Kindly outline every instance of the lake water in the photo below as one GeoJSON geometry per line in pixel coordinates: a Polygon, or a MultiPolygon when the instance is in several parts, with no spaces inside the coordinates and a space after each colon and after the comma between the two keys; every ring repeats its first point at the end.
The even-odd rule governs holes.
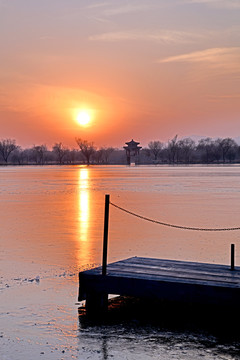
{"type": "MultiPolygon", "coordinates": [[[[150,325],[138,326],[133,322],[129,324],[99,325],[86,326],[78,315],[77,293],[78,289],[78,271],[101,264],[104,208],[104,195],[109,194],[112,202],[140,215],[163,222],[185,226],[207,228],[226,228],[240,226],[239,216],[240,208],[240,166],[234,166],[130,166],[78,166],[14,167],[0,167],[0,217],[1,221],[0,236],[0,323],[0,360],[47,359],[197,359],[233,359],[238,358],[239,342],[224,342],[212,335],[196,332],[165,330],[150,325]]],[[[110,206],[109,262],[133,256],[141,256],[226,264],[230,263],[230,243],[236,243],[236,264],[240,264],[239,231],[207,232],[181,230],[162,226],[139,219],[110,206]]]]}

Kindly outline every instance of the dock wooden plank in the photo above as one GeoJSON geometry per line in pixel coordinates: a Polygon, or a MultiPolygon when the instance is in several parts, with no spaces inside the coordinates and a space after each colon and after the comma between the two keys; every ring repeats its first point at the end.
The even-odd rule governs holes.
{"type": "Polygon", "coordinates": [[[232,280],[232,279],[221,276],[201,276],[201,274],[196,275],[192,273],[183,272],[181,273],[177,273],[173,271],[163,272],[165,271],[160,271],[156,272],[148,271],[143,272],[139,271],[132,271],[132,268],[125,268],[127,269],[122,268],[119,272],[119,268],[112,268],[108,270],[108,275],[117,276],[123,276],[129,274],[130,276],[134,274],[135,275],[139,275],[143,277],[149,276],[157,278],[179,279],[183,279],[201,281],[210,282],[218,284],[234,284],[238,286],[240,286],[238,281],[236,279],[232,280]]]}
{"type": "Polygon", "coordinates": [[[159,269],[137,269],[133,267],[127,266],[125,268],[117,266],[112,267],[108,269],[108,274],[112,273],[113,271],[121,273],[122,271],[131,273],[146,274],[150,274],[158,276],[165,276],[165,274],[169,274],[170,276],[181,277],[192,278],[209,280],[210,281],[226,281],[231,283],[237,283],[236,284],[240,282],[240,277],[232,276],[228,276],[224,274],[211,274],[208,272],[194,272],[196,271],[189,272],[188,270],[180,271],[176,272],[175,270],[166,270],[161,268],[159,269]]]}
{"type": "Polygon", "coordinates": [[[117,272],[126,271],[134,273],[140,273],[145,274],[147,273],[157,275],[168,274],[172,274],[175,276],[186,276],[186,277],[190,276],[192,277],[208,279],[214,281],[214,279],[224,280],[232,282],[238,282],[240,281],[240,277],[239,275],[237,276],[233,274],[219,273],[212,273],[204,271],[196,271],[188,269],[180,270],[176,271],[175,269],[165,269],[161,267],[157,268],[149,268],[145,267],[145,268],[131,266],[125,265],[127,266],[111,265],[113,266],[109,267],[108,272],[109,273],[113,271],[117,272]]]}
{"type": "MultiPolygon", "coordinates": [[[[215,264],[202,263],[192,262],[186,262],[173,260],[168,260],[164,259],[162,260],[158,259],[142,258],[133,257],[133,258],[126,259],[122,261],[114,263],[115,264],[129,264],[142,267],[146,266],[147,267],[154,267],[158,268],[160,266],[166,268],[168,268],[187,269],[191,268],[191,271],[199,271],[201,272],[204,268],[204,271],[209,271],[211,274],[216,272],[217,273],[232,274],[234,276],[239,276],[240,278],[240,273],[239,271],[229,272],[230,266],[215,264]]],[[[236,271],[240,269],[236,267],[236,271]]]]}
{"type": "Polygon", "coordinates": [[[186,262],[181,261],[161,259],[139,258],[134,257],[134,258],[127,259],[122,261],[122,263],[134,264],[136,265],[145,266],[143,265],[150,266],[162,266],[166,268],[176,268],[178,269],[183,268],[187,268],[191,267],[191,269],[197,270],[201,271],[202,269],[210,271],[211,273],[216,272],[226,272],[226,270],[229,270],[230,266],[215,264],[191,262],[186,261],[186,262]]]}
{"type": "MultiPolygon", "coordinates": [[[[115,294],[151,298],[156,298],[166,300],[218,303],[226,304],[236,306],[240,303],[240,269],[239,267],[232,271],[225,265],[190,262],[171,260],[133,257],[128,259],[121,260],[108,265],[106,275],[102,275],[101,267],[96,268],[79,273],[80,284],[79,295],[79,300],[86,298],[91,297],[91,302],[96,294],[115,294]]],[[[97,295],[96,298],[101,298],[97,295]]]]}
{"type": "MultiPolygon", "coordinates": [[[[191,270],[198,271],[202,271],[203,268],[204,270],[205,271],[210,271],[210,273],[215,273],[213,272],[222,273],[228,273],[229,267],[225,265],[221,265],[202,263],[190,262],[174,261],[162,259],[163,260],[148,258],[138,258],[134,257],[113,263],[115,265],[131,265],[143,267],[145,266],[149,268],[156,268],[163,267],[167,269],[168,268],[187,269],[191,268],[191,270]]],[[[239,270],[231,273],[234,274],[238,276],[240,276],[239,270]]],[[[236,271],[240,269],[236,267],[236,271]]],[[[111,267],[112,264],[107,265],[111,267]]]]}
{"type": "MultiPolygon", "coordinates": [[[[196,284],[209,285],[214,286],[235,287],[240,287],[239,282],[228,281],[223,279],[206,279],[199,277],[195,277],[191,275],[175,274],[164,273],[156,274],[149,273],[133,272],[122,269],[122,271],[108,270],[107,276],[116,278],[118,277],[125,278],[123,277],[129,278],[133,278],[146,279],[165,282],[176,282],[196,284]]],[[[101,275],[101,270],[100,268],[98,274],[101,275]]],[[[94,274],[97,275],[97,273],[94,274]]]]}
{"type": "Polygon", "coordinates": [[[114,265],[115,268],[128,267],[135,268],[135,270],[139,269],[141,271],[146,271],[150,270],[153,271],[157,271],[160,269],[164,271],[178,271],[189,272],[190,270],[195,273],[199,273],[209,275],[226,276],[232,278],[236,278],[240,279],[240,272],[238,271],[230,271],[229,272],[230,268],[220,269],[212,269],[208,267],[202,266],[201,267],[197,266],[192,263],[190,265],[186,266],[167,266],[166,267],[164,263],[159,263],[159,265],[151,266],[153,265],[143,264],[135,264],[130,262],[127,262],[123,263],[114,263],[110,265],[111,269],[114,265]]]}
{"type": "MultiPolygon", "coordinates": [[[[143,264],[138,261],[137,264],[131,260],[136,258],[131,258],[129,259],[109,264],[108,269],[108,274],[111,275],[118,276],[116,275],[122,276],[128,273],[132,275],[142,274],[142,276],[150,275],[161,278],[161,277],[189,279],[201,280],[205,282],[211,282],[231,284],[238,286],[240,286],[240,271],[229,271],[229,268],[226,266],[217,266],[216,270],[214,263],[212,267],[214,271],[210,272],[212,264],[201,264],[189,262],[190,263],[177,262],[173,262],[175,266],[171,266],[171,262],[164,260],[158,260],[153,267],[151,261],[156,259],[142,259],[146,261],[143,264]]],[[[95,272],[101,272],[101,268],[92,270],[95,272]]]]}

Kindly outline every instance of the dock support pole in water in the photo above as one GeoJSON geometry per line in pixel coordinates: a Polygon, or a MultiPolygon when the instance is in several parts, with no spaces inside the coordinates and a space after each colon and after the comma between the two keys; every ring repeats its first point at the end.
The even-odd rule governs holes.
{"type": "Polygon", "coordinates": [[[231,244],[231,269],[232,271],[235,270],[235,263],[234,265],[235,261],[235,244],[231,244]]]}
{"type": "Polygon", "coordinates": [[[103,249],[102,268],[102,275],[106,275],[107,269],[107,259],[108,241],[108,231],[109,215],[109,211],[110,195],[105,195],[105,211],[104,222],[104,226],[103,245],[103,249]]]}

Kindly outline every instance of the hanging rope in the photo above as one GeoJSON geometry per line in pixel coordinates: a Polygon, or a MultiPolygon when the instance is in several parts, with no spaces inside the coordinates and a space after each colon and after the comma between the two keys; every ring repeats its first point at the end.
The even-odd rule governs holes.
{"type": "Polygon", "coordinates": [[[111,205],[120,210],[124,212],[146,221],[158,224],[169,227],[186,230],[203,231],[231,231],[240,230],[240,227],[222,228],[205,228],[191,227],[176,225],[163,222],[152,219],[146,217],[135,213],[119,206],[111,202],[110,203],[111,205]]]}

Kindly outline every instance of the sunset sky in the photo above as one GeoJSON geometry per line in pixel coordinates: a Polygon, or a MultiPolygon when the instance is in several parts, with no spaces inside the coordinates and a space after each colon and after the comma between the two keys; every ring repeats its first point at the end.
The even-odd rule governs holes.
{"type": "Polygon", "coordinates": [[[0,0],[0,33],[1,45],[0,60],[0,138],[12,138],[24,147],[46,143],[50,148],[57,141],[71,147],[76,147],[75,136],[92,141],[98,146],[121,146],[133,138],[144,145],[153,140],[167,141],[177,134],[182,138],[187,136],[240,137],[240,0],[114,0],[110,1],[78,0],[0,0]],[[85,111],[90,118],[90,123],[81,125],[76,119],[80,111],[85,111]]]}

